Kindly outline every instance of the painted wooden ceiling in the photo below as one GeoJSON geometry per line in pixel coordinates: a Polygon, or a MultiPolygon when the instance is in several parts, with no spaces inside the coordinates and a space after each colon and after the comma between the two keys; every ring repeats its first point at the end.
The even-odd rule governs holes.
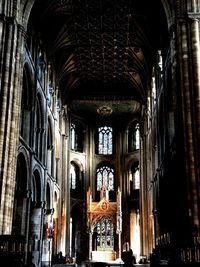
{"type": "Polygon", "coordinates": [[[93,110],[97,116],[97,105],[99,105],[99,101],[104,101],[101,106],[105,105],[107,99],[114,112],[117,109],[113,106],[116,102],[122,104],[121,109],[119,105],[118,110],[125,114],[128,112],[136,113],[140,110],[137,103],[144,104],[146,100],[148,90],[151,85],[152,69],[155,63],[157,50],[162,49],[166,40],[163,34],[165,25],[163,21],[164,14],[159,0],[149,1],[151,0],[99,0],[44,0],[38,2],[37,0],[32,12],[31,23],[33,22],[41,33],[45,44],[51,56],[54,60],[57,76],[57,81],[61,89],[63,102],[68,103],[74,111],[80,111],[83,115],[83,108],[93,110]],[[126,101],[130,101],[125,112],[126,101]],[[85,100],[85,104],[80,107],[81,103],[85,100]],[[136,106],[130,110],[130,105],[136,106]],[[90,108],[86,107],[86,101],[90,108]]]}

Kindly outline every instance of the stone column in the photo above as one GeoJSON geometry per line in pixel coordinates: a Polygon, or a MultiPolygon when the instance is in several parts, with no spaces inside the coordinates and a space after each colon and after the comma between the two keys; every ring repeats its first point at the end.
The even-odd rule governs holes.
{"type": "Polygon", "coordinates": [[[122,233],[122,203],[121,192],[118,186],[117,201],[117,208],[116,221],[117,219],[116,226],[116,232],[118,235],[118,261],[121,261],[122,249],[121,235],[122,233]]]}
{"type": "Polygon", "coordinates": [[[89,253],[88,257],[89,255],[89,260],[92,260],[92,241],[93,231],[94,230],[90,229],[89,234],[89,253]]]}
{"type": "Polygon", "coordinates": [[[194,169],[197,165],[199,171],[192,176],[191,177],[190,185],[191,189],[190,193],[191,195],[192,206],[191,207],[193,224],[199,227],[199,218],[198,201],[199,197],[200,197],[197,186],[200,175],[200,119],[200,35],[199,37],[200,31],[199,23],[200,16],[200,12],[198,15],[198,20],[196,14],[191,13],[189,14],[190,22],[189,20],[190,25],[190,29],[191,37],[190,41],[192,54],[191,56],[193,69],[192,78],[193,94],[194,100],[193,98],[193,103],[195,110],[195,127],[196,143],[195,148],[197,149],[196,154],[196,161],[195,159],[196,165],[195,163],[194,169]]]}
{"type": "Polygon", "coordinates": [[[28,257],[28,253],[27,255],[28,249],[29,234],[30,228],[30,217],[31,213],[30,215],[31,209],[31,190],[27,190],[26,198],[27,202],[26,211],[27,216],[26,221],[27,219],[26,223],[27,227],[26,228],[26,232],[25,236],[26,240],[25,255],[25,264],[27,263],[28,257]]]}
{"type": "Polygon", "coordinates": [[[148,209],[147,192],[147,145],[146,124],[146,116],[147,115],[143,114],[143,125],[140,125],[141,142],[140,149],[140,200],[140,228],[141,252],[140,250],[141,255],[147,255],[148,257],[148,217],[147,213],[148,209]]]}
{"type": "MultiPolygon", "coordinates": [[[[191,26],[185,18],[179,18],[177,25],[178,54],[179,56],[178,60],[178,64],[180,67],[180,90],[182,115],[184,142],[184,150],[185,168],[187,183],[187,191],[188,213],[190,218],[190,222],[193,226],[198,224],[197,190],[196,185],[197,180],[196,173],[196,169],[197,165],[196,160],[196,153],[195,148],[199,145],[196,138],[195,139],[196,134],[194,130],[196,128],[198,134],[200,125],[199,121],[200,119],[199,112],[200,102],[199,91],[200,87],[199,78],[199,64],[200,62],[198,58],[199,56],[199,26],[196,20],[192,21],[191,26]],[[188,36],[188,25],[190,33],[188,36]],[[189,46],[191,49],[190,51],[189,46]]],[[[198,138],[199,141],[199,135],[198,138]]]]}
{"type": "Polygon", "coordinates": [[[24,33],[23,28],[15,21],[14,17],[6,17],[0,16],[0,32],[1,36],[0,49],[1,52],[0,57],[1,83],[0,100],[0,196],[1,200],[0,209],[0,234],[10,234],[11,232],[14,194],[16,169],[16,152],[19,134],[18,131],[19,125],[21,104],[22,70],[22,57],[24,45],[24,33]]]}
{"type": "Polygon", "coordinates": [[[38,267],[42,259],[42,257],[43,235],[45,235],[45,233],[43,231],[44,220],[45,212],[45,207],[46,203],[42,201],[35,203],[31,213],[30,224],[30,232],[29,239],[28,252],[29,256],[33,256],[33,262],[37,264],[38,267]]]}
{"type": "Polygon", "coordinates": [[[70,252],[70,199],[70,189],[69,172],[70,168],[69,167],[69,140],[68,136],[69,126],[68,116],[67,112],[65,108],[63,108],[62,111],[62,130],[61,134],[62,142],[62,171],[61,178],[62,176],[61,186],[62,196],[61,194],[62,199],[61,210],[62,214],[61,239],[61,250],[63,254],[69,256],[70,252]]]}

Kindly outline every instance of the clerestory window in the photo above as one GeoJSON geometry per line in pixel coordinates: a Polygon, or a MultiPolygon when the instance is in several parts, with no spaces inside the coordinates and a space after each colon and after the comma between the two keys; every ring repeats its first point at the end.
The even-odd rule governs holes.
{"type": "Polygon", "coordinates": [[[70,128],[71,134],[71,149],[74,150],[75,150],[76,144],[76,128],[74,123],[71,124],[71,130],[70,128]]]}
{"type": "Polygon", "coordinates": [[[129,152],[133,152],[139,149],[140,147],[140,134],[139,123],[134,123],[129,127],[128,144],[128,150],[129,152]]]}
{"type": "Polygon", "coordinates": [[[98,154],[109,155],[113,153],[113,131],[112,127],[109,127],[105,126],[103,127],[99,127],[98,130],[98,154]]]}
{"type": "Polygon", "coordinates": [[[132,164],[131,169],[131,178],[130,176],[133,186],[133,190],[140,189],[140,177],[139,166],[139,162],[136,162],[132,164]]]}
{"type": "Polygon", "coordinates": [[[79,152],[83,152],[83,130],[81,126],[79,124],[71,123],[70,134],[70,142],[71,150],[73,150],[79,152]]]}
{"type": "Polygon", "coordinates": [[[72,164],[71,163],[70,170],[70,185],[72,190],[75,190],[76,188],[77,173],[76,170],[75,166],[72,164]]]}

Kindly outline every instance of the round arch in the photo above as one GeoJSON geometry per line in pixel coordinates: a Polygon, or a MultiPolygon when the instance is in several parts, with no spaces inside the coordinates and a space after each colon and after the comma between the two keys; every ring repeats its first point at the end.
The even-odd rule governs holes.
{"type": "Polygon", "coordinates": [[[17,157],[17,163],[16,180],[16,190],[19,190],[19,193],[26,194],[28,186],[28,167],[27,160],[24,154],[25,153],[20,152],[17,157]]]}
{"type": "Polygon", "coordinates": [[[28,203],[28,197],[27,193],[28,185],[28,166],[26,157],[24,153],[20,152],[17,157],[16,179],[15,190],[14,198],[13,215],[12,230],[12,234],[16,234],[26,236],[26,229],[28,221],[28,214],[24,214],[23,211],[27,209],[28,203]]]}
{"type": "Polygon", "coordinates": [[[22,88],[21,105],[21,109],[20,128],[20,134],[23,138],[29,145],[30,146],[32,146],[32,140],[33,134],[31,130],[32,116],[32,108],[34,104],[34,90],[33,92],[34,87],[33,86],[34,84],[32,71],[27,62],[24,64],[23,73],[23,83],[22,88]]]}
{"type": "Polygon", "coordinates": [[[83,163],[78,159],[77,158],[73,158],[70,162],[71,163],[77,165],[77,166],[81,172],[84,171],[83,163]]]}
{"type": "Polygon", "coordinates": [[[40,205],[40,204],[42,200],[42,183],[41,179],[42,175],[38,168],[34,168],[36,169],[33,171],[32,188],[32,201],[33,201],[37,204],[35,205],[40,205]]]}
{"type": "Polygon", "coordinates": [[[52,196],[51,192],[52,192],[50,183],[51,182],[47,181],[46,186],[46,209],[49,210],[52,208],[52,196]]]}
{"type": "Polygon", "coordinates": [[[39,159],[39,160],[43,162],[45,156],[43,152],[44,150],[44,142],[45,124],[45,106],[44,99],[41,93],[38,90],[36,98],[35,115],[35,131],[34,142],[36,154],[39,159]]]}
{"type": "Polygon", "coordinates": [[[40,91],[39,89],[37,92],[36,100],[37,99],[40,109],[41,113],[41,125],[45,125],[44,124],[46,118],[45,117],[45,108],[46,110],[45,105],[44,99],[41,92],[40,91]]]}
{"type": "MultiPolygon", "coordinates": [[[[30,177],[30,156],[28,152],[24,146],[22,145],[20,145],[18,149],[18,154],[17,158],[19,155],[23,155],[24,159],[26,163],[27,172],[28,178],[30,177]]],[[[29,178],[28,180],[28,187],[26,188],[30,189],[30,180],[29,178]]]]}

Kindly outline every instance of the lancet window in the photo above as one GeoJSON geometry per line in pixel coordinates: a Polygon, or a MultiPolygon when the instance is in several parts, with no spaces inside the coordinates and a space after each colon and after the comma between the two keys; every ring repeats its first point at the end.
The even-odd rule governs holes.
{"type": "Polygon", "coordinates": [[[139,149],[140,147],[140,136],[139,123],[135,122],[129,127],[128,142],[128,148],[129,152],[134,152],[134,151],[139,149]]]}
{"type": "Polygon", "coordinates": [[[70,138],[71,151],[72,150],[80,152],[83,152],[83,131],[82,127],[79,124],[75,123],[71,123],[70,136],[71,140],[70,138]]]}

